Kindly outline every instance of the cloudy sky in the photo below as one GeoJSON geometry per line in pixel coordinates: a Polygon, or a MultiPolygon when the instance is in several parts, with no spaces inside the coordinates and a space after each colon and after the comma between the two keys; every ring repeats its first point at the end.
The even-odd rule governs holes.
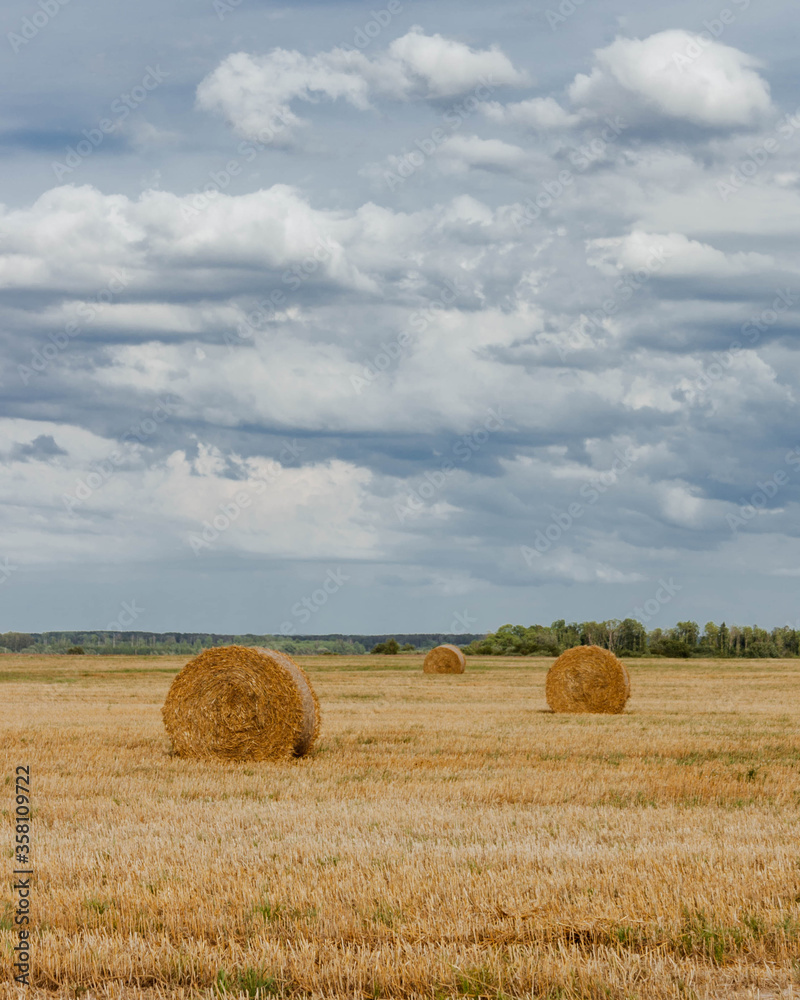
{"type": "Polygon", "coordinates": [[[796,57],[800,11],[773,0],[639,5],[628,0],[350,3],[328,0],[281,5],[260,0],[105,0],[8,0],[3,4],[0,234],[2,409],[0,416],[0,630],[98,628],[135,618],[135,629],[276,632],[484,631],[511,622],[637,616],[650,628],[688,618],[779,626],[800,619],[800,454],[798,320],[800,313],[800,98],[796,57]]]}

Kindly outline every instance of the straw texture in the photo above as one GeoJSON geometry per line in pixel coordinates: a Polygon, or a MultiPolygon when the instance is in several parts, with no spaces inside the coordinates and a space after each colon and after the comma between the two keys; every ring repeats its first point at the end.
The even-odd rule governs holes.
{"type": "Polygon", "coordinates": [[[189,662],[174,679],[162,710],[164,724],[176,754],[181,757],[205,758],[212,757],[234,760],[269,760],[303,756],[311,750],[318,736],[320,721],[319,702],[305,672],[288,654],[273,650],[235,646],[209,648],[189,662]]]}
{"type": "Polygon", "coordinates": [[[622,712],[630,695],[630,677],[624,664],[609,650],[596,646],[578,646],[567,650],[559,656],[551,666],[546,679],[546,698],[549,706],[554,712],[618,714],[622,712]]]}
{"type": "Polygon", "coordinates": [[[625,697],[626,701],[630,697],[631,689],[631,685],[630,676],[628,671],[625,665],[622,661],[618,661],[622,669],[625,687],[625,697]]]}
{"type": "Polygon", "coordinates": [[[424,673],[459,674],[465,672],[466,659],[461,649],[455,645],[445,644],[436,647],[427,654],[423,663],[424,673]]]}

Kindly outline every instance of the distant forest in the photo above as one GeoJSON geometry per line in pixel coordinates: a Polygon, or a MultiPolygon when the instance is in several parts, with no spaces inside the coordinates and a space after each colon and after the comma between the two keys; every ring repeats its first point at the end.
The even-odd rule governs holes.
{"type": "Polygon", "coordinates": [[[205,648],[228,645],[261,646],[304,655],[348,654],[359,655],[368,652],[376,645],[394,637],[401,645],[410,644],[416,650],[427,650],[442,643],[467,644],[484,637],[486,633],[448,634],[345,635],[341,634],[294,636],[243,634],[170,633],[87,631],[56,631],[43,633],[28,633],[12,632],[0,633],[0,648],[11,652],[50,653],[66,653],[72,650],[81,650],[87,654],[118,655],[172,655],[197,654],[205,648]]]}
{"type": "Polygon", "coordinates": [[[648,632],[639,620],[629,618],[599,622],[568,623],[561,619],[548,626],[540,625],[525,626],[506,624],[495,632],[475,640],[463,649],[467,655],[557,655],[566,649],[579,645],[596,645],[611,649],[617,656],[708,657],[745,657],[749,658],[796,657],[800,654],[800,631],[788,625],[768,631],[760,627],[707,623],[702,631],[695,621],[679,622],[669,630],[658,628],[648,632]]]}
{"type": "Polygon", "coordinates": [[[226,645],[263,646],[301,655],[364,654],[379,646],[378,652],[391,652],[400,646],[422,652],[445,642],[461,646],[467,655],[556,655],[575,645],[599,645],[625,657],[744,657],[748,658],[793,657],[800,656],[800,631],[788,625],[768,631],[760,627],[707,623],[702,630],[695,621],[678,622],[673,628],[648,630],[635,618],[570,623],[560,619],[549,625],[503,625],[495,633],[465,634],[430,633],[363,635],[338,634],[295,636],[240,634],[57,631],[44,633],[0,632],[0,649],[10,652],[51,653],[80,652],[107,655],[195,655],[205,648],[226,645]]]}

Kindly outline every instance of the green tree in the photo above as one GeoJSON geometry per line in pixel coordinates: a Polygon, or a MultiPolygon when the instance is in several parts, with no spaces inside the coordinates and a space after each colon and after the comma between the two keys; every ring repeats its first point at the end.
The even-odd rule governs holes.
{"type": "Polygon", "coordinates": [[[374,654],[396,655],[400,648],[399,644],[395,638],[391,638],[386,641],[375,645],[371,651],[374,654]]]}
{"type": "Polygon", "coordinates": [[[29,634],[16,632],[8,632],[4,634],[0,634],[0,646],[4,647],[14,652],[18,652],[33,645],[36,641],[29,634]]]}
{"type": "Polygon", "coordinates": [[[699,635],[699,627],[697,623],[693,621],[684,621],[676,624],[675,628],[670,631],[674,638],[685,643],[690,652],[695,651],[698,645],[699,635]]]}
{"type": "Polygon", "coordinates": [[[800,649],[800,633],[793,629],[788,625],[781,628],[777,628],[773,630],[771,638],[780,656],[797,656],[800,649]]]}
{"type": "Polygon", "coordinates": [[[615,650],[618,654],[639,655],[647,653],[647,635],[643,624],[634,618],[625,618],[619,625],[616,632],[615,650]]]}
{"type": "Polygon", "coordinates": [[[554,635],[558,647],[560,651],[576,646],[581,644],[580,627],[576,622],[567,623],[562,619],[553,622],[550,627],[550,632],[554,635]]]}
{"type": "Polygon", "coordinates": [[[604,648],[608,648],[608,629],[605,623],[600,623],[592,621],[580,623],[580,636],[581,644],[586,645],[596,645],[604,648]]]}
{"type": "Polygon", "coordinates": [[[704,628],[703,635],[700,641],[700,646],[705,655],[712,656],[716,656],[720,655],[719,641],[720,629],[714,622],[710,621],[705,624],[704,628]]]}
{"type": "Polygon", "coordinates": [[[688,658],[691,654],[689,647],[685,640],[680,639],[671,633],[666,635],[662,635],[657,639],[650,638],[649,647],[650,651],[653,655],[674,658],[688,658]]]}

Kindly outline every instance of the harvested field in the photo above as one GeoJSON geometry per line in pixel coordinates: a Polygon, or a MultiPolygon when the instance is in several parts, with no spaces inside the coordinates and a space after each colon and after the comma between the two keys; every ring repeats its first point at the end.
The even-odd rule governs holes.
{"type": "Polygon", "coordinates": [[[552,659],[470,658],[467,673],[448,680],[420,676],[420,657],[300,658],[320,698],[325,727],[309,757],[280,763],[181,759],[171,756],[159,713],[171,681],[188,658],[6,657],[0,658],[5,878],[0,927],[0,997],[18,996],[10,981],[13,767],[31,764],[34,814],[33,961],[36,987],[24,996],[213,996],[495,998],[782,998],[800,994],[800,669],[798,661],[625,661],[634,681],[624,715],[553,715],[546,707],[543,682],[552,659]]]}

